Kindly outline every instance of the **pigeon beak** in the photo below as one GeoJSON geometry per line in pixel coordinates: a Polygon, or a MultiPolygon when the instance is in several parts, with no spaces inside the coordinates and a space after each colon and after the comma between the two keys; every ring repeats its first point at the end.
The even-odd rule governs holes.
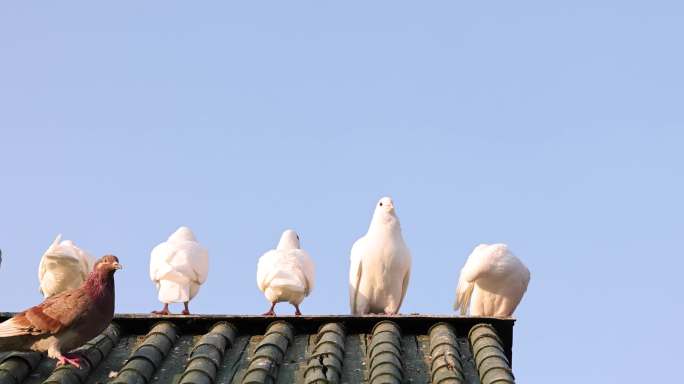
{"type": "Polygon", "coordinates": [[[115,270],[119,270],[123,269],[123,266],[117,262],[114,262],[113,265],[115,270]]]}

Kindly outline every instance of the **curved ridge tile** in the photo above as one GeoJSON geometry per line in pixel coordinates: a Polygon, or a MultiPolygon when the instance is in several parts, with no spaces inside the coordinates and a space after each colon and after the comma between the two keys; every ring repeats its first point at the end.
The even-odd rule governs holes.
{"type": "Polygon", "coordinates": [[[17,384],[22,383],[27,376],[36,368],[42,359],[42,355],[37,352],[13,352],[6,355],[0,362],[0,383],[17,384]]]}
{"type": "Polygon", "coordinates": [[[221,322],[214,325],[208,333],[202,336],[193,348],[189,355],[188,362],[179,382],[179,384],[213,384],[225,353],[234,344],[236,336],[236,330],[234,326],[226,322],[221,322]]]}
{"type": "Polygon", "coordinates": [[[319,328],[316,342],[304,374],[305,384],[340,383],[342,374],[342,368],[344,357],[345,340],[346,334],[345,329],[341,323],[328,323],[319,328]]]}
{"type": "Polygon", "coordinates": [[[385,320],[378,323],[373,327],[371,342],[368,347],[369,369],[369,383],[374,384],[401,383],[403,379],[403,370],[401,360],[401,332],[399,327],[393,322],[385,320]]]}
{"type": "Polygon", "coordinates": [[[171,323],[166,321],[158,323],[149,331],[144,342],[133,352],[115,378],[111,383],[122,384],[145,383],[149,383],[154,374],[176,341],[177,337],[176,327],[171,323]]]}
{"type": "Polygon", "coordinates": [[[265,334],[263,339],[256,347],[246,373],[242,381],[243,384],[252,384],[275,383],[279,366],[282,362],[288,347],[292,343],[294,336],[292,327],[289,323],[282,321],[277,321],[270,324],[265,334]]]}
{"type": "Polygon", "coordinates": [[[461,358],[457,348],[457,340],[455,331],[452,326],[446,323],[437,323],[430,328],[429,333],[430,346],[429,348],[431,360],[430,366],[431,374],[431,382],[435,384],[449,384],[464,383],[463,370],[461,362],[461,358]]]}
{"type": "Polygon", "coordinates": [[[62,366],[57,368],[53,372],[43,383],[46,384],[81,384],[85,383],[89,375],[107,356],[114,347],[118,344],[120,337],[120,332],[119,327],[112,322],[104,332],[75,351],[81,358],[81,368],[77,369],[71,366],[62,366]]]}
{"type": "Polygon", "coordinates": [[[476,365],[480,378],[482,384],[514,384],[515,382],[509,362],[505,355],[505,352],[500,339],[492,326],[488,324],[476,324],[470,331],[468,336],[476,365]]]}

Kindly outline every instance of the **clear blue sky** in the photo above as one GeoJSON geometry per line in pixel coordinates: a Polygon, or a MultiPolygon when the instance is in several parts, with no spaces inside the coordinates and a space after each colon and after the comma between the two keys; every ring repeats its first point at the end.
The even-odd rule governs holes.
{"type": "Polygon", "coordinates": [[[474,5],[463,2],[346,2],[342,5],[310,1],[246,6],[163,1],[120,1],[113,5],[66,2],[4,4],[0,11],[0,243],[4,260],[0,273],[1,310],[16,311],[40,302],[36,273],[39,258],[58,232],[95,254],[116,253],[127,268],[117,276],[117,312],[146,312],[159,307],[148,273],[149,251],[180,225],[189,225],[211,253],[211,275],[190,309],[202,313],[257,314],[268,308],[254,281],[257,257],[275,245],[282,230],[294,227],[317,263],[318,285],[301,309],[309,314],[347,313],[348,252],[353,242],[366,231],[376,200],[383,195],[393,196],[415,263],[403,313],[450,314],[458,272],[471,249],[480,242],[507,242],[533,271],[529,290],[516,314],[514,368],[520,383],[665,382],[679,361],[683,310],[681,294],[684,175],[684,7],[680,2],[586,1],[490,2],[474,5]]]}

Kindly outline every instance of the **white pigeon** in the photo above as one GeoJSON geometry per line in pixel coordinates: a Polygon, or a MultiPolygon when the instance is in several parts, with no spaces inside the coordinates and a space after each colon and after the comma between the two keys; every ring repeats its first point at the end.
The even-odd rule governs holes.
{"type": "Polygon", "coordinates": [[[411,261],[411,254],[403,239],[399,220],[396,215],[392,199],[388,197],[382,197],[376,207],[367,234],[355,242],[351,250],[351,264],[349,276],[351,313],[355,315],[373,313],[396,314],[399,310],[406,293],[410,277],[411,261]]]}
{"type": "Polygon", "coordinates": [[[293,230],[285,230],[282,235],[276,249],[268,251],[259,258],[257,269],[257,285],[271,304],[270,310],[263,315],[275,315],[274,308],[277,303],[287,301],[295,307],[295,315],[301,315],[299,304],[310,294],[314,287],[315,273],[315,266],[308,253],[301,249],[299,235],[293,230]]]}
{"type": "Polygon", "coordinates": [[[39,266],[38,277],[40,285],[40,292],[46,298],[71,289],[77,288],[86,280],[94,265],[94,260],[91,255],[77,246],[70,240],[61,241],[63,235],[59,234],[41,258],[39,266]]]}
{"type": "Polygon", "coordinates": [[[462,315],[470,314],[474,316],[510,317],[520,302],[527,288],[530,278],[530,273],[526,266],[515,256],[511,253],[506,244],[480,244],[471,253],[460,273],[456,296],[455,310],[459,310],[462,315]]]}
{"type": "Polygon", "coordinates": [[[198,243],[192,231],[187,227],[181,226],[164,242],[156,246],[151,252],[150,269],[150,278],[155,283],[158,290],[158,300],[164,304],[162,311],[153,311],[153,313],[166,315],[170,313],[168,308],[170,303],[184,303],[183,314],[188,315],[189,311],[188,304],[197,294],[201,285],[207,280],[209,265],[208,251],[198,243]]]}

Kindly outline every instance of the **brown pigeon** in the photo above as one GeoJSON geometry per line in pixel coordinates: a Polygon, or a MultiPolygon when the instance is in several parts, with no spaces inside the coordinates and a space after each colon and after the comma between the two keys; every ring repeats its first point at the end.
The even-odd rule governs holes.
{"type": "Polygon", "coordinates": [[[80,369],[80,356],[67,352],[79,347],[98,335],[107,327],[113,318],[115,301],[114,272],[122,268],[116,256],[108,255],[98,260],[88,278],[80,287],[66,291],[50,297],[40,304],[20,313],[0,324],[0,351],[30,351],[47,352],[48,356],[59,360],[58,365],[70,364],[80,369]]]}

